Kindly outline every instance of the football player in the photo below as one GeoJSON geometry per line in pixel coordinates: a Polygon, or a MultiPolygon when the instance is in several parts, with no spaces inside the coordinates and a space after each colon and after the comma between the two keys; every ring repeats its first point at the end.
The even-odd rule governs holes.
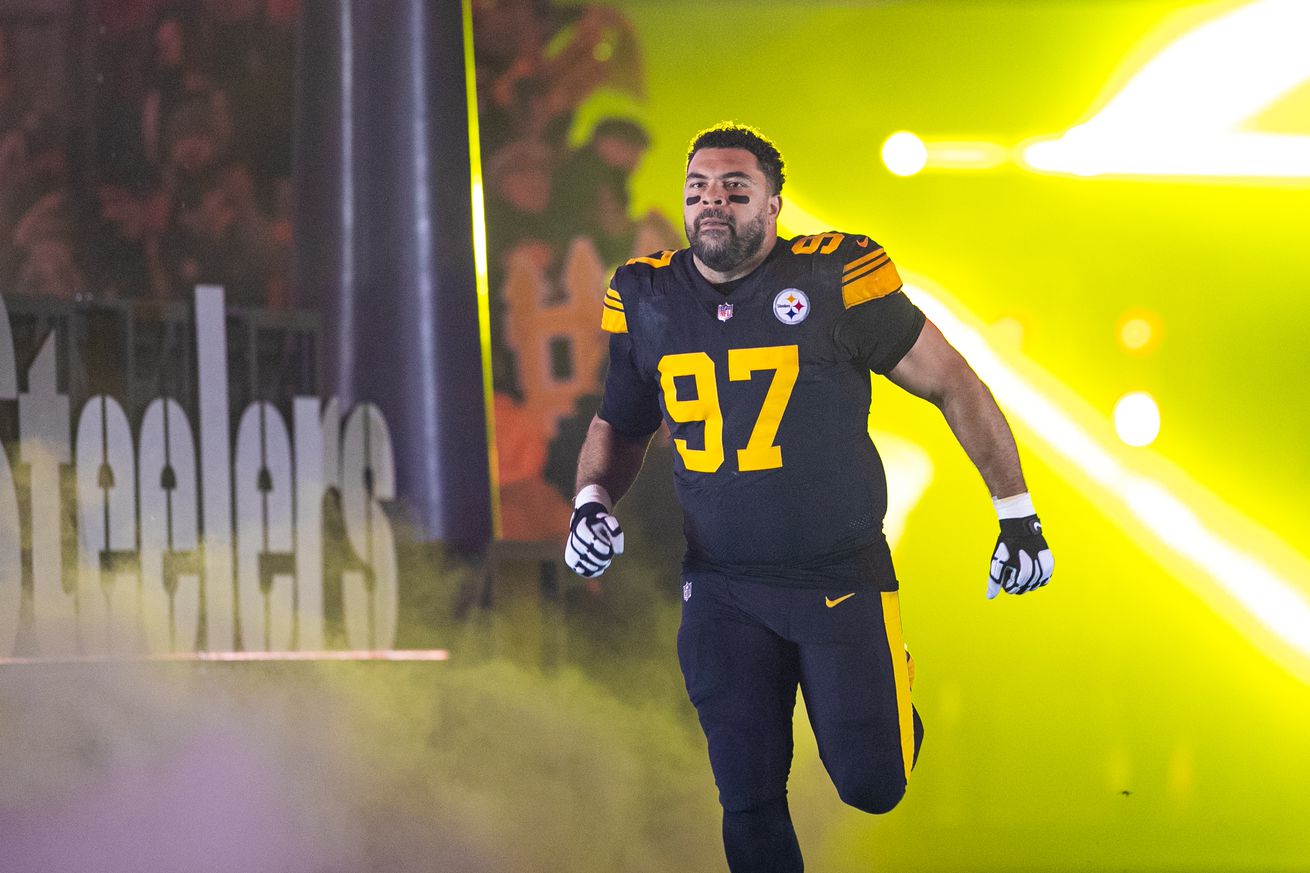
{"type": "Polygon", "coordinates": [[[872,371],[936,405],[992,493],[1001,526],[989,569],[987,596],[1025,593],[1048,583],[1054,564],[1026,487],[1012,433],[985,384],[905,294],[895,265],[881,246],[866,234],[834,232],[782,240],[776,235],[784,177],[782,157],[770,141],[751,128],[727,123],[699,133],[689,149],[684,192],[684,222],[689,248],[633,259],[616,272],[604,298],[601,325],[610,335],[610,363],[601,407],[580,452],[574,510],[564,558],[580,576],[597,577],[625,547],[613,506],[633,483],[654,430],[666,423],[675,448],[674,474],[686,538],[678,653],[688,692],[702,725],[721,802],[725,850],[732,873],[803,870],[786,800],[796,691],[800,688],[825,766],[844,802],[871,813],[886,813],[901,800],[922,739],[922,725],[909,697],[913,669],[902,639],[897,579],[882,528],[887,499],[883,465],[867,433],[872,371]]]}

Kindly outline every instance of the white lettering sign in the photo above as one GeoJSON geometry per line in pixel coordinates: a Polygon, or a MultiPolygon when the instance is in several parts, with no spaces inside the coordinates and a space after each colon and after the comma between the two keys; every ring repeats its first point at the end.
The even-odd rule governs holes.
{"type": "Polygon", "coordinates": [[[342,430],[338,400],[306,396],[293,398],[291,430],[275,405],[258,400],[243,409],[234,438],[230,431],[224,291],[220,286],[198,286],[195,295],[199,441],[181,403],[163,396],[147,404],[136,438],[120,401],[104,394],[89,398],[78,413],[74,440],[68,396],[57,391],[57,334],[47,335],[27,372],[27,390],[20,393],[9,313],[0,298],[0,401],[18,401],[18,461],[29,483],[31,615],[23,616],[22,514],[10,453],[0,450],[0,657],[13,655],[23,635],[23,654],[50,657],[195,651],[318,650],[325,642],[323,502],[331,490],[340,492],[350,568],[339,568],[346,645],[359,650],[394,646],[397,623],[398,582],[394,535],[382,503],[395,498],[395,469],[389,430],[377,406],[362,403],[351,411],[342,430]],[[61,466],[74,464],[75,513],[62,506],[61,466]],[[75,544],[75,567],[64,568],[64,543],[75,544]]]}

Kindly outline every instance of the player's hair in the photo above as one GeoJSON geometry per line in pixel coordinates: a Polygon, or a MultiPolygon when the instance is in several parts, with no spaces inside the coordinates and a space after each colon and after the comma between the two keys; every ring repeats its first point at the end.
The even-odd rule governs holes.
{"type": "Polygon", "coordinates": [[[706,148],[739,148],[747,150],[755,156],[774,196],[781,192],[785,178],[783,159],[775,144],[755,128],[733,122],[724,122],[698,132],[692,141],[687,154],[688,165],[697,151],[706,148]]]}

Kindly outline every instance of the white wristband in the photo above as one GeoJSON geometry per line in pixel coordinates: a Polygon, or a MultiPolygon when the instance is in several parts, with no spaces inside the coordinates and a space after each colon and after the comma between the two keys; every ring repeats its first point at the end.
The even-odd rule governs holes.
{"type": "Polygon", "coordinates": [[[993,504],[999,519],[1007,519],[1022,518],[1036,514],[1029,492],[1025,492],[1002,498],[993,497],[993,504]]]}
{"type": "Polygon", "coordinates": [[[607,512],[611,511],[613,506],[610,496],[606,489],[598,484],[592,484],[584,487],[579,491],[573,503],[573,508],[576,509],[589,502],[598,502],[602,504],[607,512]]]}

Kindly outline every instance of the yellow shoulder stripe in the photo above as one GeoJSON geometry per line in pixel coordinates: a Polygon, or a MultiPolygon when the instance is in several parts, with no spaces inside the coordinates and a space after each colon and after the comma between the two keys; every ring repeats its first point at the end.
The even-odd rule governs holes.
{"type": "Polygon", "coordinates": [[[617,310],[607,306],[602,310],[601,329],[606,332],[620,334],[628,332],[626,320],[626,316],[622,310],[617,310]]]}
{"type": "Polygon", "coordinates": [[[843,302],[847,309],[859,304],[886,296],[900,290],[903,284],[894,264],[888,258],[878,262],[873,262],[862,268],[857,268],[843,284],[843,302]]]}
{"type": "Polygon", "coordinates": [[[626,315],[624,311],[622,300],[618,291],[611,286],[607,288],[603,303],[601,323],[601,330],[612,333],[627,333],[626,315]]]}
{"type": "Polygon", "coordinates": [[[854,278],[851,274],[862,266],[870,265],[876,261],[886,257],[885,250],[881,247],[868,254],[848,263],[844,266],[845,278],[854,278]]]}
{"type": "Polygon", "coordinates": [[[660,252],[657,256],[648,256],[636,257],[628,260],[625,265],[631,265],[640,263],[645,264],[657,269],[663,267],[668,266],[676,250],[665,250],[660,252]]]}

